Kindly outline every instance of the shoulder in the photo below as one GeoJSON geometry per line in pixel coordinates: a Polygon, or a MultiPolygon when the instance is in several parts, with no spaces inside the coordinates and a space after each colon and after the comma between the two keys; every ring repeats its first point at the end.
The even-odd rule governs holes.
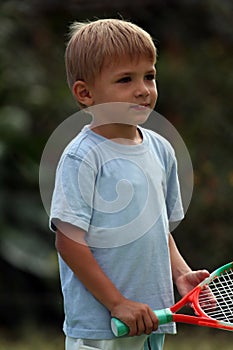
{"type": "Polygon", "coordinates": [[[151,151],[154,151],[162,157],[169,158],[175,158],[175,152],[172,146],[168,140],[164,137],[154,131],[148,129],[142,128],[141,130],[148,143],[148,147],[149,147],[151,151]]]}
{"type": "Polygon", "coordinates": [[[93,133],[89,133],[89,127],[87,126],[82,129],[67,145],[60,155],[57,161],[56,172],[56,178],[65,176],[72,173],[76,173],[81,166],[82,172],[84,169],[87,173],[89,170],[91,174],[96,173],[98,169],[99,160],[98,157],[98,151],[96,150],[98,142],[93,136],[93,133]]]}
{"type": "Polygon", "coordinates": [[[60,162],[67,158],[92,164],[95,163],[95,159],[98,153],[99,143],[100,142],[91,131],[88,126],[85,126],[81,131],[75,138],[71,140],[64,150],[60,159],[60,162]]]}
{"type": "Polygon", "coordinates": [[[86,127],[72,139],[66,147],[63,152],[63,155],[67,155],[81,157],[85,156],[86,152],[90,149],[93,143],[93,142],[88,132],[88,128],[87,130],[86,127]]]}

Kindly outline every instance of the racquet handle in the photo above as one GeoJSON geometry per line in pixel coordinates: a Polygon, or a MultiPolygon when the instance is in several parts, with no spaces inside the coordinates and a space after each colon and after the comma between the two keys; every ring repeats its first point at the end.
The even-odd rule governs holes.
{"type": "MultiPolygon", "coordinates": [[[[113,333],[116,337],[120,337],[128,334],[129,332],[129,327],[124,323],[118,319],[116,318],[112,318],[111,321],[111,328],[113,333]]],[[[169,308],[165,308],[167,309],[158,310],[154,311],[155,315],[157,316],[159,325],[160,325],[172,322],[172,313],[169,308]]]]}

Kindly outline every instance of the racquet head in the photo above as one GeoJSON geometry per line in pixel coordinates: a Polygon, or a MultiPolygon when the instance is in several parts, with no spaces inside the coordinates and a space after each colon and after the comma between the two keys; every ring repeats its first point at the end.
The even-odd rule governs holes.
{"type": "Polygon", "coordinates": [[[200,284],[200,291],[198,295],[198,304],[193,303],[193,308],[198,314],[202,316],[206,316],[218,321],[219,325],[223,325],[224,326],[228,325],[233,327],[233,263],[230,263],[220,268],[215,271],[206,279],[200,284]]]}
{"type": "Polygon", "coordinates": [[[203,326],[218,328],[233,331],[233,262],[232,262],[221,267],[216,270],[196,287],[178,302],[170,308],[172,315],[172,320],[176,322],[181,322],[195,324],[203,326]],[[187,315],[179,314],[176,312],[187,304],[191,305],[197,317],[187,315]]]}

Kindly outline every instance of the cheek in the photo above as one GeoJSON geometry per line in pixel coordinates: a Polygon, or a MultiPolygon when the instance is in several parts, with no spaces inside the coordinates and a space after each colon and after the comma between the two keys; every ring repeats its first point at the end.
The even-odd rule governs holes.
{"type": "Polygon", "coordinates": [[[158,95],[157,86],[156,85],[153,87],[152,94],[155,100],[157,100],[158,95]]]}
{"type": "Polygon", "coordinates": [[[152,110],[155,106],[157,101],[158,95],[157,89],[155,87],[155,90],[154,88],[152,92],[151,90],[151,104],[152,102],[151,106],[151,108],[152,110]]]}

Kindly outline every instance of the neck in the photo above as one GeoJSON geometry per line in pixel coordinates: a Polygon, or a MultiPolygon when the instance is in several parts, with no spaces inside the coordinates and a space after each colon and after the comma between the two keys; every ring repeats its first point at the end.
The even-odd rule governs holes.
{"type": "Polygon", "coordinates": [[[142,141],[142,136],[137,127],[138,126],[124,124],[114,123],[110,124],[106,124],[99,126],[95,126],[91,124],[91,129],[96,133],[108,139],[110,139],[115,142],[125,144],[133,144],[131,145],[140,144],[142,141]]]}

